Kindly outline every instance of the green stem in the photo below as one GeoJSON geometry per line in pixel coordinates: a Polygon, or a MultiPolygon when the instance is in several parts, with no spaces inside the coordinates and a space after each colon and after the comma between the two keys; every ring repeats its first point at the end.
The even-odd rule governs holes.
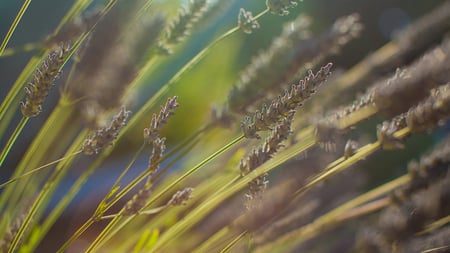
{"type": "Polygon", "coordinates": [[[220,240],[224,238],[230,231],[230,230],[229,226],[226,226],[224,227],[212,235],[207,238],[202,244],[195,248],[192,252],[195,253],[207,252],[207,250],[210,250],[211,252],[213,244],[215,244],[220,240]]]}
{"type": "MultiPolygon", "coordinates": [[[[239,142],[244,139],[244,136],[239,136],[223,147],[209,156],[198,164],[189,170],[172,182],[165,188],[160,192],[151,198],[143,208],[144,209],[148,208],[152,204],[158,199],[172,189],[182,181],[211,161],[218,156],[226,151],[239,142]]],[[[95,241],[99,247],[107,240],[103,240],[110,231],[114,225],[109,226],[103,230],[101,234],[97,237],[95,241]]],[[[122,227],[126,224],[131,221],[134,216],[131,216],[124,221],[120,226],[122,227]]],[[[110,222],[118,223],[118,220],[114,220],[110,222]]]]}
{"type": "Polygon", "coordinates": [[[0,184],[0,189],[1,189],[10,184],[22,178],[26,177],[42,170],[60,162],[69,158],[73,156],[75,156],[81,153],[81,151],[78,151],[74,153],[69,155],[68,155],[56,160],[41,166],[35,169],[29,171],[19,176],[9,180],[4,183],[0,184]]]}
{"type": "Polygon", "coordinates": [[[229,252],[230,249],[237,243],[247,235],[247,231],[245,231],[240,234],[227,245],[220,251],[220,253],[224,253],[229,252]]]}
{"type": "Polygon", "coordinates": [[[150,252],[159,252],[162,247],[171,241],[175,239],[183,232],[194,225],[202,218],[221,203],[241,190],[250,182],[260,175],[266,173],[302,152],[303,152],[316,144],[316,140],[311,136],[306,138],[292,146],[287,148],[279,153],[274,159],[268,161],[247,175],[227,189],[220,193],[211,197],[205,201],[199,206],[193,210],[182,219],[175,224],[160,237],[150,252]]]}
{"type": "Polygon", "coordinates": [[[8,140],[6,145],[3,149],[0,155],[0,169],[2,165],[10,151],[13,145],[20,134],[24,127],[28,121],[29,118],[22,117],[22,118],[19,123],[16,127],[13,133],[8,140]]]}
{"type": "Polygon", "coordinates": [[[6,47],[16,28],[22,18],[28,7],[31,2],[31,0],[25,0],[19,11],[9,29],[3,41],[0,46],[0,56],[2,55],[6,47]]]}
{"type": "Polygon", "coordinates": [[[135,154],[126,167],[121,173],[112,186],[110,191],[107,193],[98,206],[97,209],[94,214],[94,217],[98,217],[102,216],[105,211],[106,204],[109,198],[110,199],[113,195],[115,191],[116,193],[116,188],[119,184],[120,182],[135,162],[144,149],[146,144],[142,144],[140,148],[135,154]]]}

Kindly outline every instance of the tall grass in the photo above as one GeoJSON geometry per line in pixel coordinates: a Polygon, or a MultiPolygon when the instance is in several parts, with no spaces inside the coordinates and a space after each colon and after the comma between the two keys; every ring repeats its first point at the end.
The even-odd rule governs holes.
{"type": "MultiPolygon", "coordinates": [[[[117,0],[93,1],[75,0],[50,31],[36,41],[15,42],[38,3],[25,0],[5,31],[0,47],[0,63],[24,61],[8,83],[6,77],[0,110],[0,211],[0,252],[440,252],[450,249],[448,230],[450,202],[448,119],[450,115],[450,41],[447,35],[450,30],[450,2],[418,4],[414,11],[417,17],[383,42],[364,43],[360,41],[375,33],[367,12],[335,14],[336,18],[307,15],[312,2],[271,0],[256,2],[191,0],[187,1],[117,0]]],[[[392,7],[383,14],[394,21],[406,13],[392,7]]],[[[383,29],[393,29],[380,20],[383,29]]],[[[368,1],[363,6],[375,5],[368,1]]]]}

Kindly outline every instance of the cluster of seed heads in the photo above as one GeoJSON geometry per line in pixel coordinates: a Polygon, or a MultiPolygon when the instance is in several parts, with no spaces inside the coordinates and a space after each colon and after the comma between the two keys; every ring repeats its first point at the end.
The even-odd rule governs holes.
{"type": "Polygon", "coordinates": [[[175,19],[169,26],[166,33],[166,36],[160,41],[159,46],[161,53],[167,54],[171,53],[170,47],[180,42],[188,35],[191,28],[200,18],[207,9],[207,0],[189,0],[187,9],[179,11],[178,15],[175,19]]]}
{"type": "Polygon", "coordinates": [[[445,83],[449,81],[450,61],[450,38],[442,42],[440,46],[434,48],[405,68],[401,69],[397,69],[396,73],[392,76],[375,84],[368,92],[373,93],[373,100],[378,109],[385,115],[392,116],[405,112],[409,108],[427,97],[429,90],[445,83]]]}
{"type": "Polygon", "coordinates": [[[424,229],[426,225],[448,214],[450,207],[448,203],[450,194],[450,177],[448,176],[435,183],[427,189],[416,193],[406,199],[395,199],[392,205],[382,212],[379,219],[377,228],[373,228],[370,237],[366,236],[360,242],[363,252],[389,252],[394,243],[397,247],[397,252],[404,252],[403,248],[408,239],[424,229]]]}
{"type": "Polygon", "coordinates": [[[137,192],[126,204],[122,213],[124,216],[128,216],[137,214],[145,205],[147,200],[152,192],[151,184],[147,184],[137,192]]]}
{"type": "Polygon", "coordinates": [[[177,96],[173,96],[168,98],[164,106],[161,106],[159,114],[154,113],[149,128],[144,128],[144,137],[145,143],[152,145],[152,150],[147,169],[149,176],[145,184],[128,202],[124,207],[124,215],[133,215],[139,212],[145,205],[152,191],[152,176],[157,172],[164,152],[166,148],[165,143],[165,138],[160,136],[159,132],[163,126],[167,123],[168,119],[174,114],[176,109],[179,105],[177,102],[177,96]]]}
{"type": "Polygon", "coordinates": [[[153,148],[151,156],[149,160],[148,168],[147,169],[150,173],[151,175],[155,173],[158,170],[161,158],[166,148],[165,143],[165,138],[163,138],[157,137],[153,142],[152,144],[153,148]]]}
{"type": "Polygon", "coordinates": [[[117,137],[120,131],[125,125],[128,118],[131,112],[122,107],[120,111],[112,120],[109,125],[98,130],[93,134],[86,139],[82,147],[82,152],[87,155],[98,154],[102,150],[108,146],[113,144],[112,143],[117,137]]]}
{"type": "Polygon", "coordinates": [[[259,29],[260,27],[259,23],[253,17],[252,13],[242,8],[241,8],[239,12],[238,20],[238,24],[241,30],[245,33],[249,34],[253,32],[253,30],[259,29]]]}
{"type": "Polygon", "coordinates": [[[432,90],[432,94],[424,101],[420,103],[415,107],[410,109],[406,114],[406,125],[410,128],[412,132],[422,132],[428,130],[437,126],[444,123],[446,119],[450,118],[450,83],[441,86],[436,89],[432,90]]]}
{"type": "Polygon", "coordinates": [[[177,191],[168,202],[167,205],[168,206],[178,206],[185,205],[188,200],[192,197],[193,188],[188,187],[180,191],[177,191]]]}
{"type": "Polygon", "coordinates": [[[295,7],[298,5],[298,1],[296,0],[266,0],[266,5],[271,12],[275,14],[283,16],[284,15],[288,15],[289,13],[288,9],[295,7]]]}
{"type": "Polygon", "coordinates": [[[169,117],[173,115],[176,109],[179,105],[177,102],[177,96],[173,96],[175,97],[169,97],[167,100],[165,105],[161,107],[159,114],[154,114],[153,113],[151,122],[149,128],[145,128],[144,131],[144,138],[146,142],[150,144],[151,143],[158,138],[159,138],[159,133],[158,133],[162,127],[166,124],[169,117]]]}
{"type": "MultiPolygon", "coordinates": [[[[241,176],[245,176],[272,158],[279,149],[283,147],[282,142],[287,139],[292,132],[291,130],[291,126],[293,119],[293,114],[290,115],[277,123],[262,145],[253,150],[248,156],[240,161],[240,168],[241,176]]],[[[266,173],[258,176],[249,183],[249,193],[246,194],[247,200],[246,205],[248,209],[253,209],[254,205],[254,200],[258,200],[262,198],[264,192],[267,187],[268,182],[266,173]]]]}
{"type": "Polygon", "coordinates": [[[332,63],[329,63],[324,66],[315,74],[310,70],[308,75],[296,85],[292,85],[290,90],[285,90],[284,95],[276,98],[268,105],[264,104],[260,110],[257,110],[255,114],[251,116],[247,116],[241,124],[241,128],[246,138],[260,138],[256,132],[271,129],[274,124],[294,113],[297,107],[302,106],[304,102],[316,92],[318,87],[326,81],[331,72],[332,63]]]}
{"type": "Polygon", "coordinates": [[[24,117],[35,117],[41,112],[42,108],[42,104],[47,96],[50,90],[54,85],[54,81],[60,75],[60,70],[65,62],[66,58],[70,52],[70,43],[65,43],[67,44],[62,44],[48,55],[47,59],[45,60],[39,68],[37,68],[34,74],[33,79],[27,86],[25,90],[26,99],[25,102],[21,102],[21,111],[24,117]]]}
{"type": "Polygon", "coordinates": [[[419,162],[413,161],[408,164],[408,170],[411,177],[410,181],[405,185],[401,188],[396,191],[395,194],[396,198],[400,199],[404,199],[409,197],[413,193],[423,189],[427,188],[431,185],[436,181],[439,180],[447,175],[450,169],[450,137],[449,136],[434,148],[431,153],[422,157],[419,162]]]}

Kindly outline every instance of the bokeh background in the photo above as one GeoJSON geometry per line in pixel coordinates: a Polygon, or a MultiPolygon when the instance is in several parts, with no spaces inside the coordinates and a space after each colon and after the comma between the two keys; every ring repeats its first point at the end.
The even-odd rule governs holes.
{"type": "MultiPolygon", "coordinates": [[[[356,12],[360,14],[364,29],[360,37],[345,47],[340,54],[330,59],[338,69],[348,69],[369,54],[395,37],[396,32],[444,1],[440,0],[336,0],[304,0],[286,16],[267,15],[260,19],[261,28],[250,34],[239,33],[223,41],[196,67],[174,85],[170,94],[179,96],[180,107],[176,114],[184,116],[174,118],[163,133],[167,138],[169,147],[183,139],[207,122],[212,104],[223,104],[227,98],[228,91],[238,78],[241,71],[250,61],[252,57],[269,46],[274,37],[280,34],[283,24],[302,13],[311,17],[313,21],[312,30],[318,34],[326,29],[339,17],[356,12]]],[[[134,107],[138,107],[171,77],[182,66],[212,40],[230,28],[236,25],[239,8],[244,8],[256,14],[266,8],[263,0],[223,0],[214,2],[214,8],[196,27],[186,43],[176,49],[174,54],[155,66],[138,92],[132,98],[134,107]]],[[[138,125],[134,134],[121,141],[113,156],[93,177],[76,199],[62,221],[54,227],[55,240],[60,240],[83,221],[82,217],[89,215],[92,211],[92,204],[104,195],[110,184],[127,162],[126,158],[131,156],[129,147],[138,146],[142,141],[142,130],[150,121],[138,125]]],[[[19,48],[26,43],[39,43],[54,29],[74,1],[39,0],[32,2],[9,44],[10,48],[19,48]]],[[[440,136],[439,130],[434,136],[424,135],[408,140],[408,150],[376,155],[361,165],[372,171],[372,180],[377,183],[385,181],[404,173],[407,161],[421,153],[433,144],[440,136]]],[[[20,137],[5,165],[0,172],[0,180],[5,180],[11,173],[58,99],[59,93],[57,88],[52,91],[42,114],[29,122],[27,129],[20,137]]],[[[0,100],[2,100],[26,63],[35,51],[21,52],[5,57],[0,57],[0,100]]],[[[1,0],[0,5],[0,39],[4,36],[23,1],[9,0],[1,0]]],[[[177,6],[186,2],[173,0],[161,1],[155,0],[148,15],[152,15],[152,9],[158,12],[162,10],[169,16],[176,15],[177,6]]],[[[205,151],[215,148],[213,139],[200,144],[205,151]]],[[[374,119],[363,127],[371,128],[381,119],[374,119]]],[[[148,157],[142,156],[138,161],[145,168],[148,157]]],[[[72,181],[81,172],[75,171],[72,174],[72,181]]],[[[0,138],[0,144],[5,146],[6,138],[0,138]]],[[[68,189],[60,188],[60,197],[68,189]]],[[[17,123],[20,118],[18,114],[13,122],[17,123]]],[[[64,76],[57,82],[64,83],[64,76]]],[[[82,161],[77,168],[83,169],[82,161]]],[[[6,137],[14,130],[9,129],[6,137]]],[[[93,7],[101,2],[97,0],[93,7]]]]}

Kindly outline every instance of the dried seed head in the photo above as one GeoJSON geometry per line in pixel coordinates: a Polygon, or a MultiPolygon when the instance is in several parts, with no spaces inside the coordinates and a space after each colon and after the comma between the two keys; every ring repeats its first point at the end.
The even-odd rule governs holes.
{"type": "Polygon", "coordinates": [[[363,29],[363,25],[360,21],[360,15],[357,13],[355,13],[350,15],[342,17],[335,21],[335,22],[329,31],[323,34],[320,42],[322,50],[328,51],[334,54],[339,53],[340,49],[349,42],[355,38],[359,37],[360,34],[363,29]]]}
{"type": "Polygon", "coordinates": [[[122,107],[120,111],[112,120],[109,125],[103,128],[99,129],[92,135],[87,138],[84,143],[82,148],[82,152],[87,155],[97,154],[103,149],[112,144],[112,143],[117,137],[121,129],[126,123],[127,119],[131,112],[122,107]]]}
{"type": "Polygon", "coordinates": [[[383,149],[403,149],[404,145],[402,140],[395,137],[394,134],[401,129],[405,127],[406,127],[405,115],[403,114],[402,114],[398,116],[389,121],[386,121],[382,123],[383,124],[377,126],[377,138],[379,142],[380,142],[383,149]]]}
{"type": "MultiPolygon", "coordinates": [[[[268,137],[262,145],[255,149],[244,159],[240,160],[240,168],[241,176],[244,176],[248,174],[264,163],[271,159],[278,150],[283,147],[282,141],[286,140],[291,133],[291,126],[293,118],[293,115],[283,119],[278,123],[275,126],[268,137]]],[[[257,203],[262,197],[268,183],[267,174],[262,174],[249,183],[249,193],[246,195],[247,201],[246,205],[248,209],[253,209],[257,203]]]]}
{"type": "Polygon", "coordinates": [[[448,26],[450,18],[450,3],[447,1],[443,1],[432,10],[416,21],[411,25],[407,26],[406,28],[395,34],[395,40],[398,44],[400,50],[405,51],[421,50],[421,48],[427,47],[442,38],[442,34],[446,33],[448,30],[448,26]]]}
{"type": "Polygon", "coordinates": [[[261,98],[267,96],[268,90],[278,90],[281,85],[291,81],[292,70],[297,71],[298,67],[305,63],[313,55],[312,51],[317,52],[312,41],[311,34],[309,30],[309,26],[311,22],[308,17],[301,15],[294,21],[284,26],[282,34],[273,41],[269,49],[259,54],[257,57],[253,58],[251,63],[242,72],[238,81],[229,92],[228,97],[228,105],[231,111],[241,113],[247,111],[249,106],[253,105],[261,98]]]}
{"type": "Polygon", "coordinates": [[[255,30],[260,28],[260,26],[256,19],[255,21],[251,12],[244,10],[246,9],[241,8],[239,12],[238,20],[238,24],[241,30],[245,33],[250,34],[255,30]]]}
{"type": "Polygon", "coordinates": [[[355,153],[359,146],[358,142],[357,142],[353,140],[348,140],[345,145],[344,150],[344,155],[345,159],[346,159],[350,157],[355,153]]]}
{"type": "Polygon", "coordinates": [[[295,7],[298,5],[297,0],[266,0],[266,5],[273,14],[284,16],[282,15],[288,15],[289,13],[288,9],[291,8],[295,7]]]}
{"type": "Polygon", "coordinates": [[[166,148],[165,143],[165,138],[161,138],[157,137],[153,142],[153,148],[149,163],[147,170],[150,171],[150,175],[153,175],[158,170],[161,158],[166,148]]]}
{"type": "Polygon", "coordinates": [[[356,13],[348,16],[338,19],[332,27],[324,32],[321,36],[316,38],[310,31],[309,28],[311,22],[309,18],[301,15],[295,20],[286,24],[281,35],[274,40],[269,48],[254,58],[241,74],[239,79],[233,86],[228,95],[228,105],[230,110],[237,113],[245,113],[253,110],[254,107],[260,105],[262,100],[270,101],[286,83],[297,83],[305,74],[305,70],[321,63],[329,56],[338,53],[343,46],[358,35],[362,26],[356,13]]]}
{"type": "Polygon", "coordinates": [[[272,129],[270,128],[282,119],[291,117],[294,113],[296,108],[303,105],[303,103],[315,93],[316,93],[318,87],[323,84],[331,73],[332,62],[324,66],[315,74],[310,70],[308,75],[296,85],[292,85],[291,90],[285,90],[283,96],[280,96],[272,101],[269,106],[263,105],[261,109],[256,111],[255,114],[250,117],[246,117],[241,124],[241,128],[246,138],[258,138],[257,132],[259,131],[272,129]]]}
{"type": "MultiPolygon", "coordinates": [[[[0,251],[3,252],[8,252],[9,249],[12,244],[14,238],[17,234],[25,219],[26,215],[24,212],[23,214],[19,215],[8,228],[3,236],[4,237],[0,239],[0,251]]],[[[20,240],[23,241],[23,238],[20,240]]]]}
{"type": "Polygon", "coordinates": [[[450,136],[449,136],[435,147],[431,153],[421,157],[420,162],[413,161],[408,164],[408,169],[411,179],[408,183],[394,193],[400,199],[406,199],[412,194],[428,187],[447,175],[450,168],[450,136]]]}
{"type": "Polygon", "coordinates": [[[430,234],[419,237],[416,237],[409,241],[407,243],[403,252],[416,252],[439,253],[444,253],[450,251],[450,226],[447,226],[437,230],[430,234]]]}
{"type": "Polygon", "coordinates": [[[233,116],[226,106],[222,106],[222,107],[214,105],[211,110],[211,118],[213,123],[217,124],[222,127],[227,128],[231,128],[232,124],[233,124],[234,118],[233,116]]]}
{"type": "Polygon", "coordinates": [[[50,53],[47,58],[40,67],[36,69],[33,77],[33,81],[30,82],[25,89],[26,97],[25,102],[21,102],[21,111],[24,117],[35,117],[41,112],[42,108],[42,104],[47,96],[51,88],[53,87],[55,79],[59,76],[60,70],[65,62],[66,58],[70,52],[70,43],[60,44],[60,45],[57,49],[50,53]]]}
{"type": "Polygon", "coordinates": [[[189,187],[179,191],[177,191],[168,202],[167,205],[170,206],[168,205],[176,206],[185,205],[188,200],[192,197],[191,195],[194,189],[189,187]]]}
{"type": "Polygon", "coordinates": [[[174,45],[180,42],[188,35],[190,30],[194,24],[198,21],[207,9],[207,0],[189,0],[188,4],[187,9],[183,9],[178,12],[178,15],[175,19],[169,26],[166,32],[166,36],[159,42],[160,53],[163,54],[171,53],[170,48],[174,45]]]}
{"type": "Polygon", "coordinates": [[[57,33],[58,34],[53,35],[46,39],[45,44],[48,47],[52,47],[58,45],[61,41],[65,42],[74,41],[78,39],[82,34],[90,30],[99,19],[101,18],[102,14],[101,10],[97,9],[84,15],[79,16],[75,18],[70,22],[63,26],[57,33]]]}
{"type": "Polygon", "coordinates": [[[420,103],[415,107],[409,110],[406,114],[406,123],[409,128],[414,132],[422,132],[435,127],[443,122],[450,117],[450,83],[443,85],[432,91],[432,93],[427,99],[420,103]]]}
{"type": "Polygon", "coordinates": [[[426,98],[429,90],[449,81],[450,61],[450,39],[447,39],[439,46],[426,53],[425,55],[402,70],[398,69],[393,76],[376,83],[369,91],[373,94],[373,100],[378,109],[385,115],[390,116],[397,115],[404,112],[417,103],[426,98]]]}
{"type": "Polygon", "coordinates": [[[124,210],[122,214],[125,216],[128,216],[138,214],[141,209],[145,206],[147,201],[149,197],[152,192],[152,188],[151,188],[150,184],[146,184],[143,188],[138,191],[132,198],[132,199],[128,201],[126,205],[124,206],[124,210]]]}
{"type": "MultiPolygon", "coordinates": [[[[372,249],[375,251],[364,251],[367,252],[388,252],[389,246],[395,243],[398,248],[402,248],[405,242],[415,237],[416,233],[423,230],[426,224],[428,224],[447,215],[450,210],[450,206],[448,202],[450,194],[450,175],[432,185],[428,189],[421,191],[402,199],[398,199],[381,213],[376,228],[372,229],[374,238],[366,237],[362,244],[362,248],[367,250],[372,249]]],[[[411,252],[409,251],[400,251],[403,252],[411,252]]]]}
{"type": "Polygon", "coordinates": [[[156,140],[159,136],[158,131],[160,131],[162,127],[166,124],[168,119],[173,115],[176,109],[179,105],[177,102],[177,96],[173,96],[175,97],[169,97],[167,100],[165,105],[161,107],[160,111],[158,115],[154,114],[152,115],[152,119],[149,128],[145,128],[144,131],[144,138],[146,142],[147,143],[151,143],[156,140]]]}
{"type": "Polygon", "coordinates": [[[318,119],[314,122],[316,132],[315,133],[318,138],[318,141],[322,143],[335,143],[338,136],[340,136],[347,130],[354,126],[358,122],[354,122],[351,124],[347,124],[343,125],[341,120],[345,119],[348,116],[367,106],[373,105],[373,93],[369,93],[362,96],[347,106],[328,112],[325,116],[318,119]]]}

